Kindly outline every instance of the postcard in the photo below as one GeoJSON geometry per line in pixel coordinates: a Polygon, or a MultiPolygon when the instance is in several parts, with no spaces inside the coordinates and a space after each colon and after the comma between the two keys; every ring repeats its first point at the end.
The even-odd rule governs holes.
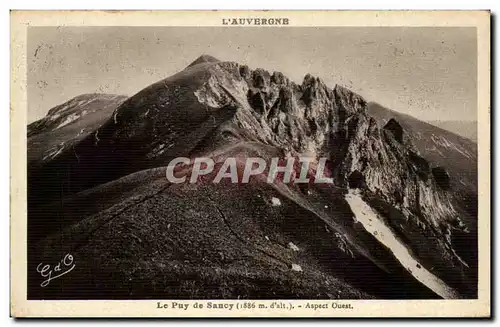
{"type": "Polygon", "coordinates": [[[487,317],[491,315],[490,180],[490,11],[11,11],[11,316],[20,317],[487,317]]]}

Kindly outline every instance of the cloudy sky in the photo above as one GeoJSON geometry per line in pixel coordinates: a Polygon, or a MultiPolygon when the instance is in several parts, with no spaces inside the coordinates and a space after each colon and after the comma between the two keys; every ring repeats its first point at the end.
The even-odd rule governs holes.
{"type": "Polygon", "coordinates": [[[307,73],[320,77],[330,86],[341,84],[359,93],[369,101],[375,101],[394,110],[425,120],[476,120],[477,90],[476,28],[334,27],[312,28],[306,27],[246,28],[202,27],[30,27],[28,31],[28,123],[41,118],[53,107],[83,93],[107,93],[132,95],[150,84],[180,71],[202,54],[209,54],[221,60],[236,61],[254,68],[260,67],[272,71],[280,71],[299,84],[307,73]]]}

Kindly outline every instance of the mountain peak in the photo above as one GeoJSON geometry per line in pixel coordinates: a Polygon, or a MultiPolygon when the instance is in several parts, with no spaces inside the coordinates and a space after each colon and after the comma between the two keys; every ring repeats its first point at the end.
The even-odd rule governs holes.
{"type": "Polygon", "coordinates": [[[211,55],[203,54],[194,61],[189,65],[188,64],[187,68],[203,63],[211,62],[216,63],[221,61],[211,55]]]}

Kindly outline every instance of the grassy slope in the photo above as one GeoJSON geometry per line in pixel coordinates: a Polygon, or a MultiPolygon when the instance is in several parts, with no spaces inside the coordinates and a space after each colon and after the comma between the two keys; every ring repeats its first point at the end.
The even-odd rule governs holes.
{"type": "MultiPolygon", "coordinates": [[[[75,215],[62,234],[56,233],[35,248],[32,263],[57,261],[61,253],[72,253],[78,266],[75,271],[42,290],[36,285],[41,281],[35,274],[31,276],[30,298],[42,297],[153,298],[173,298],[184,297],[209,298],[367,298],[371,295],[382,298],[431,298],[435,295],[414,280],[374,238],[355,224],[348,206],[342,199],[342,192],[312,187],[309,193],[293,188],[254,182],[250,185],[226,184],[168,185],[158,169],[137,173],[74,196],[65,202],[65,212],[77,211],[103,197],[100,204],[75,215]],[[272,196],[281,199],[281,206],[271,206],[272,196]],[[301,265],[303,272],[291,271],[291,264],[301,265]],[[291,241],[301,249],[297,253],[287,246],[291,241]]],[[[230,150],[240,154],[251,150],[234,147],[230,150]]]]}

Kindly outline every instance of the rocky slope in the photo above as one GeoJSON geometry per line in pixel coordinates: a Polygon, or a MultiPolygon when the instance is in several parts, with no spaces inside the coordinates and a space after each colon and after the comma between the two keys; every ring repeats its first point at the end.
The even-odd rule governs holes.
{"type": "MultiPolygon", "coordinates": [[[[445,164],[431,162],[428,149],[420,146],[413,131],[395,116],[385,121],[370,114],[370,107],[362,97],[341,86],[330,88],[317,78],[307,75],[301,84],[296,84],[278,72],[272,73],[231,62],[221,62],[211,56],[202,56],[181,72],[146,88],[117,106],[105,123],[47,162],[28,167],[30,296],[37,298],[64,296],[72,298],[109,297],[274,298],[420,298],[477,296],[474,254],[459,252],[456,234],[465,240],[476,217],[456,200],[455,179],[445,164]],[[249,184],[209,183],[170,185],[164,177],[165,167],[171,159],[179,156],[194,157],[204,155],[220,163],[226,158],[307,156],[328,158],[328,170],[335,184],[268,184],[257,178],[249,184]],[[37,287],[40,277],[32,272],[40,260],[55,260],[65,253],[72,253],[79,262],[76,271],[42,290],[37,287]],[[394,248],[380,240],[379,235],[358,221],[358,208],[352,203],[363,203],[373,209],[373,217],[411,257],[416,267],[406,267],[394,248]],[[428,283],[412,271],[425,268],[439,283],[428,283]]],[[[471,154],[466,162],[476,164],[471,154]]],[[[447,151],[462,151],[458,147],[447,151]]]]}
{"type": "Polygon", "coordinates": [[[449,187],[452,204],[466,229],[452,227],[453,231],[451,239],[454,249],[471,265],[471,271],[476,271],[475,263],[477,262],[477,248],[469,244],[477,244],[477,178],[478,174],[477,159],[477,144],[468,139],[416,119],[410,116],[398,113],[374,103],[368,103],[368,113],[376,119],[379,124],[385,124],[391,119],[395,119],[401,124],[414,145],[426,160],[431,164],[434,175],[442,175],[449,187]]]}
{"type": "Polygon", "coordinates": [[[28,166],[30,167],[42,165],[52,160],[64,151],[70,148],[93,132],[109,118],[111,114],[127,97],[118,95],[98,94],[85,94],[76,97],[50,110],[44,118],[32,123],[27,126],[28,145],[28,166]]]}

